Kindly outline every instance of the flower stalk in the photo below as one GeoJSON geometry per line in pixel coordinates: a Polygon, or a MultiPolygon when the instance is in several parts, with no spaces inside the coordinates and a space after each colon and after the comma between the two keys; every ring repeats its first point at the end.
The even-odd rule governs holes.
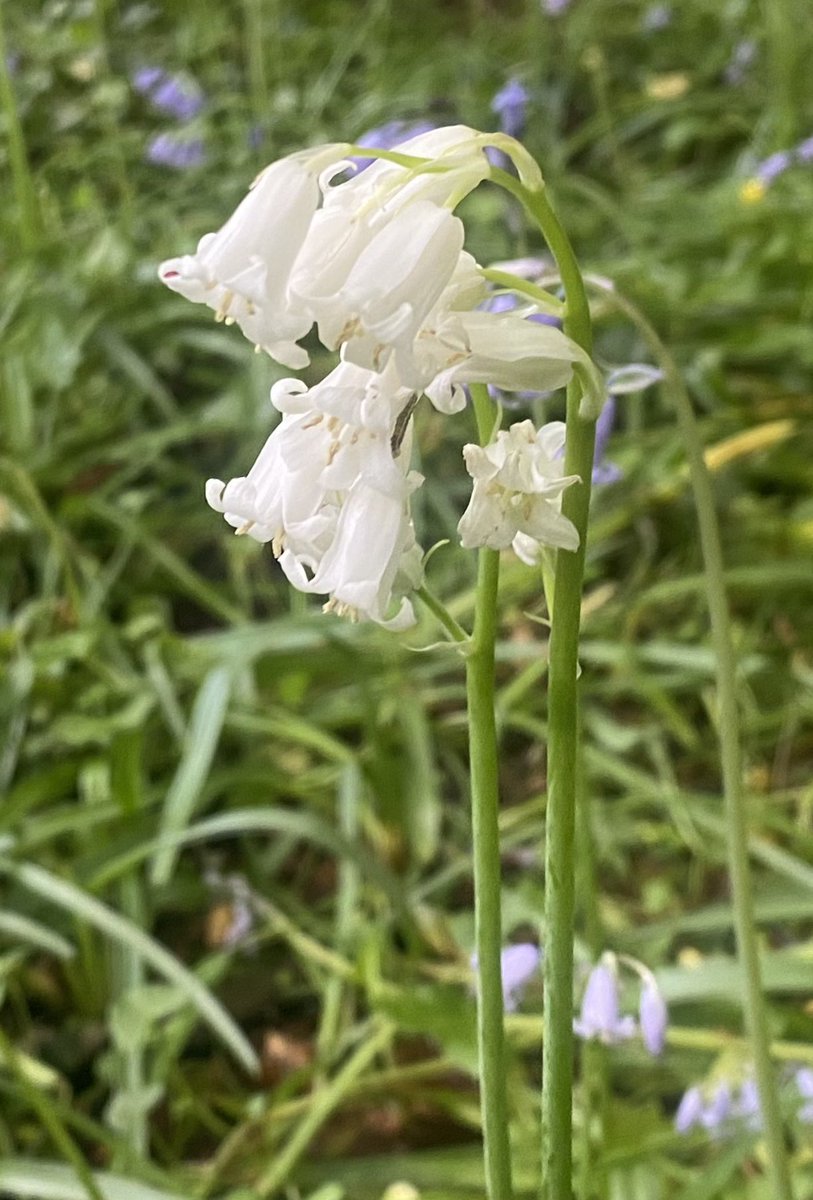
{"type": "Polygon", "coordinates": [[[711,480],[693,407],[676,362],[652,326],[628,299],[601,285],[602,294],[638,328],[664,374],[664,389],[672,402],[686,451],[698,522],[715,659],[718,702],[718,729],[727,830],[728,855],[738,956],[743,974],[743,1009],[753,1059],[774,1200],[793,1200],[793,1190],[784,1136],[776,1076],[771,1061],[770,1035],[763,989],[748,846],[748,827],[744,792],[736,666],[725,580],[721,540],[711,480]]]}
{"type": "MultiPolygon", "coordinates": [[[[579,746],[578,685],[578,649],[582,590],[595,439],[595,420],[582,412],[583,385],[574,378],[567,388],[565,475],[578,475],[581,481],[563,494],[562,514],[573,522],[579,534],[579,549],[557,554],[553,591],[555,618],[552,623],[549,653],[548,785],[545,858],[545,989],[542,1130],[543,1194],[550,1200],[572,1200],[573,987],[573,943],[575,895],[575,824],[579,746]]],[[[494,178],[517,197],[539,227],[555,259],[565,291],[564,331],[589,355],[592,349],[592,324],[584,282],[569,240],[543,190],[530,190],[507,174],[494,170],[494,178]]]]}
{"type": "MultiPolygon", "coordinates": [[[[478,979],[477,994],[477,1028],[486,1189],[489,1200],[510,1200],[512,1195],[503,1020],[503,993],[501,967],[501,912],[498,814],[499,792],[497,739],[494,703],[494,670],[500,552],[483,547],[478,553],[478,567],[473,634],[466,660],[475,898],[475,935],[478,979]]],[[[494,408],[484,385],[473,385],[472,393],[480,443],[488,444],[493,432],[494,408]]]]}

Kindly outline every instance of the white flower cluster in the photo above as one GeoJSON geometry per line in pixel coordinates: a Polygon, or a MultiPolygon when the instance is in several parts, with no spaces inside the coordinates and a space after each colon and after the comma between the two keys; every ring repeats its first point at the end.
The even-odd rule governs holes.
{"type": "MultiPolygon", "coordinates": [[[[347,145],[328,145],[288,156],[266,168],[223,228],[202,238],[195,254],[168,260],[159,268],[163,283],[193,301],[206,304],[282,365],[300,370],[310,361],[299,342],[315,326],[322,345],[341,354],[339,364],[315,387],[290,378],[275,384],[270,400],[283,415],[245,478],[208,481],[206,499],[237,531],[270,544],[290,582],[299,589],[330,596],[327,608],[401,629],[415,620],[409,594],[422,584],[422,553],[415,539],[408,498],[423,478],[410,469],[411,413],[422,392],[442,413],[457,413],[466,403],[465,384],[488,383],[507,391],[550,390],[567,384],[574,370],[593,371],[588,355],[557,328],[524,320],[524,313],[479,311],[488,289],[479,264],[463,249],[464,229],[452,209],[490,172],[484,148],[493,139],[461,125],[421,133],[396,148],[415,162],[403,164],[379,159],[362,173],[348,176],[347,145]]],[[[559,513],[560,494],[576,477],[563,477],[558,460],[564,429],[555,424],[538,431],[525,420],[484,449],[466,446],[466,464],[475,481],[472,502],[459,527],[464,546],[514,546],[523,559],[533,561],[541,544],[576,548],[576,529],[559,513]]]]}

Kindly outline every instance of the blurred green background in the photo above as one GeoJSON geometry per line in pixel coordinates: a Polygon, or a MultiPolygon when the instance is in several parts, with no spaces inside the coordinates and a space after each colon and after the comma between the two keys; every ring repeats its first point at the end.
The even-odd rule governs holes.
{"type": "MultiPolygon", "coordinates": [[[[0,1001],[0,1193],[19,1196],[156,1200],[156,1194],[364,1200],[471,1200],[482,1195],[469,956],[473,933],[462,662],[444,649],[415,654],[439,639],[431,618],[401,637],[336,620],[287,586],[268,551],[230,533],[202,499],[206,477],[243,475],[271,427],[269,384],[287,372],[156,282],[156,266],[221,224],[264,163],[314,142],[350,140],[394,118],[496,127],[492,98],[513,77],[529,91],[524,130],[585,269],[610,279],[646,313],[680,362],[697,408],[717,489],[740,665],[750,815],[772,1029],[787,1070],[813,1060],[813,698],[813,433],[813,152],[813,21],[807,0],[437,2],[233,0],[222,3],[2,0],[0,351],[0,789],[0,1001]],[[175,82],[161,102],[151,69],[175,82]]],[[[688,1083],[748,1072],[739,1019],[715,731],[713,665],[691,490],[673,414],[655,388],[621,400],[607,455],[623,476],[595,493],[584,624],[584,789],[591,797],[592,848],[583,847],[578,956],[583,970],[604,946],[634,954],[658,972],[673,1020],[667,1054],[655,1063],[632,1044],[598,1051],[606,1090],[602,1139],[581,1162],[579,1198],[767,1197],[759,1137],[741,1129],[722,1142],[673,1132],[674,1107],[688,1083]]],[[[536,573],[507,559],[499,652],[506,940],[540,939],[545,783],[544,613],[536,573]]],[[[467,490],[459,455],[468,424],[425,410],[417,427],[423,488],[416,517],[421,544],[452,539],[429,563],[430,583],[464,623],[471,613],[474,559],[454,545],[467,490]]],[[[536,1182],[541,983],[508,1021],[519,1194],[530,1195],[536,1182]]],[[[484,186],[461,209],[479,261],[543,251],[511,200],[484,186]]],[[[606,368],[647,358],[634,329],[598,306],[598,358],[606,368]]],[[[813,1133],[787,1113],[799,1196],[813,1193],[813,1133]]],[[[577,1096],[580,1154],[596,1131],[577,1096]]],[[[315,382],[329,364],[317,354],[305,378],[315,382]]]]}

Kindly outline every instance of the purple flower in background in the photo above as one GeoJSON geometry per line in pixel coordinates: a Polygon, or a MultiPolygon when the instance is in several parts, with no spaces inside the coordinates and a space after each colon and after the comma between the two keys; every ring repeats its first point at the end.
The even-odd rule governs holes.
{"type": "Polygon", "coordinates": [[[732,1115],[744,1121],[747,1128],[754,1132],[759,1132],[763,1126],[763,1120],[759,1092],[756,1080],[752,1077],[748,1077],[743,1083],[737,1096],[732,1106],[732,1115]]]}
{"type": "Polygon", "coordinates": [[[590,973],[581,1006],[580,1015],[574,1022],[574,1031],[585,1040],[596,1038],[607,1044],[612,1044],[631,1038],[635,1032],[635,1023],[633,1017],[620,1015],[618,980],[611,957],[605,956],[590,973]]]}
{"type": "Polygon", "coordinates": [[[713,1093],[710,1101],[704,1107],[700,1115],[699,1123],[703,1128],[707,1129],[714,1138],[722,1137],[728,1130],[729,1118],[733,1115],[731,1091],[729,1084],[724,1081],[718,1084],[713,1093]]]}
{"type": "Polygon", "coordinates": [[[504,1007],[507,1012],[515,1012],[525,987],[538,968],[541,958],[541,951],[536,945],[529,943],[520,943],[508,946],[501,952],[501,967],[504,1007]]]}
{"type": "Polygon", "coordinates": [[[800,1121],[807,1124],[813,1124],[813,1069],[806,1067],[802,1067],[795,1072],[794,1081],[798,1092],[803,1102],[798,1111],[797,1116],[800,1121]]]}
{"type": "Polygon", "coordinates": [[[813,162],[813,137],[809,137],[798,144],[795,149],[794,153],[796,158],[799,162],[806,163],[813,162]]]}
{"type": "Polygon", "coordinates": [[[543,9],[550,15],[557,16],[563,13],[569,5],[570,0],[541,0],[543,9]]]}
{"type": "Polygon", "coordinates": [[[653,976],[645,980],[642,986],[639,1003],[639,1022],[642,1039],[647,1050],[654,1056],[660,1055],[664,1049],[666,1032],[668,1021],[668,1008],[653,976]]]}
{"type": "Polygon", "coordinates": [[[153,66],[143,67],[136,71],[132,77],[132,83],[134,88],[139,94],[148,95],[167,78],[166,74],[161,68],[153,66]]]}
{"type": "Polygon", "coordinates": [[[772,154],[757,166],[754,177],[767,186],[782,174],[791,165],[792,159],[791,154],[786,151],[780,151],[772,154]]]}
{"type": "Polygon", "coordinates": [[[147,66],[136,71],[132,78],[133,87],[137,92],[148,97],[154,107],[182,122],[189,121],[199,114],[203,107],[204,101],[203,95],[197,86],[184,82],[180,77],[170,75],[162,69],[154,66],[147,66]]]}
{"type": "MultiPolygon", "coordinates": [[[[538,968],[542,952],[537,946],[531,943],[519,943],[506,946],[501,953],[501,973],[504,1007],[506,1012],[514,1012],[520,1001],[525,987],[538,968]]],[[[471,957],[471,968],[476,971],[478,964],[478,956],[474,953],[471,957]]]]}
{"type": "Polygon", "coordinates": [[[180,171],[196,168],[205,164],[207,157],[202,139],[198,138],[189,139],[165,132],[154,136],[148,143],[145,153],[146,160],[152,164],[180,171]]]}
{"type": "Polygon", "coordinates": [[[681,1134],[686,1134],[700,1123],[704,1107],[703,1093],[698,1085],[693,1085],[685,1091],[676,1112],[674,1122],[675,1130],[681,1134]]]}
{"type": "MultiPolygon", "coordinates": [[[[431,121],[419,119],[414,121],[400,120],[392,120],[365,133],[355,141],[357,145],[373,149],[392,149],[408,139],[437,128],[431,121]]],[[[357,156],[351,159],[356,165],[358,174],[373,163],[376,159],[357,156]]]]}
{"type": "Polygon", "coordinates": [[[529,92],[519,80],[512,78],[497,92],[492,101],[491,109],[499,118],[501,131],[512,137],[520,138],[525,128],[527,104],[530,98],[529,92]]]}
{"type": "Polygon", "coordinates": [[[151,101],[155,107],[182,122],[190,120],[200,113],[204,103],[202,94],[199,90],[185,85],[176,77],[167,77],[150,95],[151,101]]]}
{"type": "Polygon", "coordinates": [[[604,461],[606,446],[614,426],[616,413],[616,402],[615,397],[609,395],[596,422],[594,465],[592,475],[592,483],[598,485],[606,485],[616,482],[623,476],[619,467],[612,463],[604,461]]]}

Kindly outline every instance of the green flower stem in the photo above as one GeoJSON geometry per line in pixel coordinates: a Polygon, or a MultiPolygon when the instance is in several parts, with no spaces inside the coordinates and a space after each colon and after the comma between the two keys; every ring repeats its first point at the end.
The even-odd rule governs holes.
{"type": "Polygon", "coordinates": [[[40,239],[41,227],[39,207],[28,160],[24,134],[20,120],[8,62],[3,20],[3,4],[0,0],[0,110],[4,114],[7,128],[9,161],[15,198],[17,203],[21,243],[24,250],[35,249],[40,239]]]}
{"type": "MultiPolygon", "coordinates": [[[[494,672],[499,572],[499,552],[486,548],[479,550],[473,634],[466,659],[475,900],[476,951],[478,960],[477,1019],[480,1086],[486,1189],[489,1200],[510,1200],[512,1193],[504,1040],[501,965],[502,943],[498,814],[499,798],[498,758],[494,698],[494,672]]],[[[471,388],[480,441],[486,445],[492,438],[495,410],[484,385],[475,385],[471,388]]]]}
{"type": "MultiPolygon", "coordinates": [[[[578,551],[557,553],[553,593],[555,618],[552,622],[549,656],[548,794],[546,820],[545,891],[545,991],[542,1108],[543,1187],[550,1200],[572,1200],[573,991],[573,945],[575,885],[575,824],[578,754],[578,647],[585,554],[596,424],[579,416],[581,386],[574,378],[567,391],[567,431],[564,473],[579,475],[581,482],[565,491],[561,510],[575,525],[580,538],[578,551]]],[[[538,225],[556,261],[565,291],[564,331],[590,355],[592,349],[592,324],[583,279],[568,239],[543,190],[531,190],[506,173],[494,169],[492,178],[515,195],[538,225]]]]}
{"type": "Polygon", "coordinates": [[[676,363],[652,326],[630,301],[596,281],[592,281],[610,303],[635,323],[664,374],[664,387],[675,408],[680,432],[685,446],[698,521],[715,658],[718,701],[718,726],[728,839],[728,851],[738,955],[743,973],[743,1007],[753,1058],[760,1099],[774,1200],[794,1200],[782,1123],[776,1076],[772,1065],[766,1008],[763,991],[748,846],[748,830],[743,783],[739,710],[737,698],[736,661],[731,632],[721,541],[710,473],[705,461],[703,444],[689,396],[676,363]]]}
{"type": "Polygon", "coordinates": [[[379,1054],[389,1046],[394,1030],[388,1023],[377,1027],[374,1026],[330,1082],[314,1094],[311,1105],[299,1124],[289,1134],[282,1149],[256,1185],[256,1194],[263,1199],[278,1195],[291,1172],[307,1149],[315,1135],[352,1089],[356,1082],[379,1054]]]}

